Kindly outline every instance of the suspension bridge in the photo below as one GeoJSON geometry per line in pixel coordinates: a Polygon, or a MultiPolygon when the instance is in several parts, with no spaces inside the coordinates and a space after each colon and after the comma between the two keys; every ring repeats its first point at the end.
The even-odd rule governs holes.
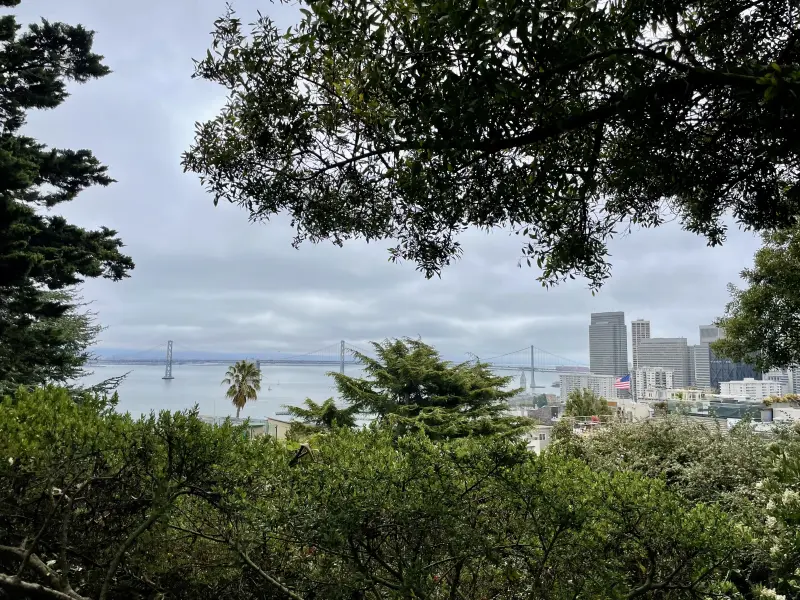
{"type": "MultiPolygon", "coordinates": [[[[309,352],[294,353],[274,352],[269,354],[243,356],[236,358],[190,358],[187,353],[174,350],[174,344],[171,340],[148,349],[124,355],[108,356],[96,360],[96,364],[155,365],[164,365],[165,370],[164,379],[174,379],[172,365],[231,365],[240,360],[247,359],[255,362],[260,369],[268,366],[335,367],[343,374],[347,366],[359,367],[362,363],[361,356],[375,358],[374,349],[362,349],[343,340],[309,352]],[[161,357],[154,357],[153,353],[159,350],[165,352],[161,357]]],[[[524,348],[487,357],[479,356],[469,353],[472,360],[478,360],[489,365],[493,371],[519,371],[530,374],[530,388],[536,388],[535,373],[588,372],[588,367],[577,361],[559,356],[531,345],[524,348]]]]}

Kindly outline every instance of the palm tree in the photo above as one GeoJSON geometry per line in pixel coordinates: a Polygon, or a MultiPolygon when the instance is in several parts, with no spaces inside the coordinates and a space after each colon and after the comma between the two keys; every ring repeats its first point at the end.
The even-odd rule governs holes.
{"type": "Polygon", "coordinates": [[[255,363],[246,360],[242,360],[229,367],[225,377],[220,384],[229,386],[225,396],[230,399],[237,410],[236,417],[238,419],[240,415],[240,411],[249,400],[256,400],[257,394],[261,388],[261,373],[255,363]]]}

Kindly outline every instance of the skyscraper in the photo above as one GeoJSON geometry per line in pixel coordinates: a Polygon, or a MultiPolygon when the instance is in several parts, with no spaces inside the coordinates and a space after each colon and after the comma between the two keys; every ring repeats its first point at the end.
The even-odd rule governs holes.
{"type": "Polygon", "coordinates": [[[590,372],[599,375],[605,375],[622,376],[628,373],[627,330],[624,318],[624,312],[607,312],[603,313],[592,313],[589,331],[590,361],[590,372]]]}
{"type": "MultiPolygon", "coordinates": [[[[746,378],[753,378],[760,380],[762,377],[761,373],[756,372],[752,366],[745,363],[736,363],[728,359],[716,356],[714,352],[709,347],[709,371],[710,387],[720,389],[720,383],[725,382],[742,380],[746,378]]],[[[724,338],[725,334],[722,328],[712,325],[706,325],[699,328],[701,345],[707,345],[718,340],[724,338]]]]}
{"type": "Polygon", "coordinates": [[[689,363],[689,352],[686,338],[650,338],[639,341],[639,359],[640,367],[660,367],[673,371],[673,383],[676,389],[689,385],[690,376],[689,363]]]}
{"type": "Polygon", "coordinates": [[[639,348],[639,341],[650,338],[650,320],[637,319],[631,322],[631,329],[632,369],[631,374],[633,380],[631,390],[635,400],[640,386],[636,383],[637,371],[640,367],[638,354],[639,348]]]}
{"type": "Polygon", "coordinates": [[[637,319],[631,322],[632,360],[634,371],[639,368],[638,355],[639,342],[643,339],[648,339],[651,337],[650,332],[650,321],[648,320],[637,319]]]}
{"type": "Polygon", "coordinates": [[[704,389],[711,388],[710,367],[710,349],[708,343],[702,343],[697,345],[692,345],[688,347],[689,353],[689,368],[690,372],[689,381],[689,385],[704,389]]]}

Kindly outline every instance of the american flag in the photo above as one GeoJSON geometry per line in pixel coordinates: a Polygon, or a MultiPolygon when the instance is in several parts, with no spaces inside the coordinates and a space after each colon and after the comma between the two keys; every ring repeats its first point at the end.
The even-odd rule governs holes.
{"type": "Polygon", "coordinates": [[[614,385],[614,389],[631,390],[631,380],[630,373],[626,375],[621,377],[616,378],[614,385]]]}

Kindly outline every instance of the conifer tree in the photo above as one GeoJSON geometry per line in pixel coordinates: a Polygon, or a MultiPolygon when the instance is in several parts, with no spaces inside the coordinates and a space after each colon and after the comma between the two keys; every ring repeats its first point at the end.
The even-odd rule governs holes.
{"type": "MultiPolygon", "coordinates": [[[[48,361],[65,359],[60,352],[53,352],[53,346],[65,347],[64,341],[37,324],[66,315],[74,308],[66,296],[47,293],[77,285],[86,278],[104,277],[114,280],[123,279],[134,266],[131,259],[121,253],[122,243],[112,229],[87,230],[72,224],[60,216],[48,215],[44,211],[73,200],[82,190],[95,185],[107,186],[114,181],[89,150],[53,149],[22,133],[28,111],[54,109],[68,98],[67,83],[82,83],[107,75],[110,71],[102,62],[103,57],[92,52],[93,32],[81,27],[46,21],[30,25],[24,33],[13,15],[2,15],[0,19],[0,199],[0,348],[0,381],[2,387],[38,384],[37,377],[29,378],[6,358],[26,356],[28,371],[44,372],[53,367],[48,361]]],[[[0,6],[17,6],[20,0],[0,0],[0,6]]]]}
{"type": "Polygon", "coordinates": [[[372,343],[378,358],[354,353],[364,366],[365,378],[355,378],[339,373],[332,373],[341,398],[364,414],[374,416],[380,424],[393,428],[399,435],[419,428],[435,439],[522,433],[533,425],[533,420],[508,415],[508,400],[521,390],[506,389],[512,378],[494,375],[487,364],[476,361],[454,364],[443,359],[435,349],[421,341],[407,338],[372,343]]]}

